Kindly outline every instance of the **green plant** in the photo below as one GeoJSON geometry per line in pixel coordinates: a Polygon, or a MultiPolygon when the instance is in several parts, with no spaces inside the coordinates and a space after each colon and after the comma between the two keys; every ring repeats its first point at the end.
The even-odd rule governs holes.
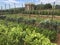
{"type": "MultiPolygon", "coordinates": [[[[23,24],[19,24],[11,22],[8,22],[7,25],[8,25],[7,27],[5,22],[1,23],[0,24],[0,45],[41,45],[39,44],[44,45],[57,45],[55,44],[50,42],[50,40],[43,35],[46,34],[45,32],[47,31],[45,31],[44,30],[44,34],[42,34],[36,31],[38,31],[38,28],[28,25],[23,24]]],[[[41,30],[41,29],[40,28],[40,30],[41,30]]],[[[43,32],[42,31],[42,33],[43,33],[43,32]]],[[[47,33],[47,34],[48,34],[49,33],[47,33]]]]}

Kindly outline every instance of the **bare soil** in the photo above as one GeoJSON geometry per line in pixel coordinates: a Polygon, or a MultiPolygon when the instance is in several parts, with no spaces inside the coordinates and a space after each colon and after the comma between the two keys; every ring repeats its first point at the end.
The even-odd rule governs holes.
{"type": "MultiPolygon", "coordinates": [[[[52,18],[52,15],[40,15],[28,14],[20,14],[20,16],[26,17],[30,18],[28,17],[32,18],[36,18],[36,17],[45,19],[50,18],[52,18]],[[30,16],[29,17],[29,15],[30,15],[30,16]]],[[[54,15],[53,18],[57,20],[60,20],[60,16],[54,15]]]]}
{"type": "Polygon", "coordinates": [[[60,45],[60,34],[57,34],[57,45],[60,45]]]}

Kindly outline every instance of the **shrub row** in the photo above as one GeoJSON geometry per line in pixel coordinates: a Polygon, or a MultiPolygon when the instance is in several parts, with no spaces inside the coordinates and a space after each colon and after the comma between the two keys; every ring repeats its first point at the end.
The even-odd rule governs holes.
{"type": "MultiPolygon", "coordinates": [[[[0,19],[4,20],[5,19],[7,23],[8,20],[10,22],[24,23],[30,25],[36,26],[36,22],[38,21],[34,19],[29,19],[29,20],[25,19],[23,17],[20,17],[20,18],[11,18],[11,17],[6,17],[6,16],[0,15],[0,19]]],[[[52,22],[50,20],[40,21],[40,24],[37,26],[41,28],[45,28],[46,29],[46,28],[51,30],[56,30],[57,31],[58,30],[58,32],[60,32],[59,30],[60,30],[59,26],[60,26],[60,23],[57,23],[57,22],[52,22]]],[[[39,22],[38,23],[39,23],[39,22]]]]}
{"type": "Polygon", "coordinates": [[[43,21],[40,22],[40,27],[46,28],[52,30],[56,30],[57,32],[59,25],[60,27],[60,23],[55,21],[47,20],[43,21]]]}
{"type": "Polygon", "coordinates": [[[35,10],[33,11],[24,11],[21,13],[26,14],[36,14],[47,15],[53,15],[51,14],[56,15],[60,15],[60,12],[58,11],[45,11],[47,10],[43,11],[45,10],[39,11],[35,10]]]}
{"type": "MultiPolygon", "coordinates": [[[[5,17],[7,16],[0,15],[0,19],[4,20],[4,18],[7,22],[8,21],[12,22],[23,23],[31,25],[29,24],[34,25],[35,25],[37,21],[38,20],[32,19],[28,19],[30,20],[26,19],[22,18],[24,17],[17,18],[5,17]]],[[[39,27],[46,28],[53,30],[57,30],[58,26],[60,26],[60,24],[56,22],[51,22],[50,20],[46,20],[44,21],[40,21],[40,25],[38,25],[39,27]]],[[[38,21],[38,23],[39,23],[39,22],[38,21]]]]}

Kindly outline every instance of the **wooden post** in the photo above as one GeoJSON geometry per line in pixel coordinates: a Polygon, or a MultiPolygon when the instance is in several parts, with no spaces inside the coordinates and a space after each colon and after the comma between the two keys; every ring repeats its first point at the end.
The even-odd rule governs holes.
{"type": "Polygon", "coordinates": [[[9,5],[9,13],[10,11],[10,3],[9,5]]]}
{"type": "Polygon", "coordinates": [[[14,14],[16,9],[16,4],[14,2],[14,14]]]}
{"type": "Polygon", "coordinates": [[[1,14],[2,16],[3,7],[1,5],[1,14]]]}
{"type": "Polygon", "coordinates": [[[5,5],[5,11],[6,9],[6,3],[5,5]]]}
{"type": "Polygon", "coordinates": [[[54,1],[53,6],[52,17],[52,22],[54,18],[54,13],[55,7],[55,3],[54,1]]]}

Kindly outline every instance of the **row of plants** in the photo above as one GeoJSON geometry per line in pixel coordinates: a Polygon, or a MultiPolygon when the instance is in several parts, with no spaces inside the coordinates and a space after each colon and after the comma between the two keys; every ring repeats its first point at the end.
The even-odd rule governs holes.
{"type": "Polygon", "coordinates": [[[35,24],[36,20],[34,19],[24,19],[23,17],[15,18],[9,17],[2,15],[0,15],[0,20],[4,20],[12,22],[22,23],[22,22],[26,24],[35,24]]]}
{"type": "MultiPolygon", "coordinates": [[[[53,38],[54,41],[56,38],[57,29],[56,28],[57,27],[57,24],[53,23],[53,25],[51,25],[51,23],[49,23],[48,21],[46,22],[43,21],[43,22],[40,22],[40,25],[38,25],[37,27],[42,28],[42,29],[40,30],[40,33],[42,29],[49,29],[52,33],[54,31],[56,32],[53,38]],[[49,26],[53,27],[53,28],[50,28],[49,26]],[[50,24],[50,25],[49,24],[50,24]],[[54,24],[55,24],[55,25],[54,24]],[[55,27],[56,26],[56,27],[55,27]]],[[[37,22],[35,20],[25,20],[23,18],[19,18],[19,21],[16,21],[16,19],[13,18],[8,18],[8,20],[6,20],[6,24],[9,21],[9,22],[17,22],[19,24],[19,23],[27,24],[27,25],[33,25],[34,26],[35,25],[36,26],[35,23],[37,22]],[[34,22],[35,21],[35,22],[34,22]]],[[[52,40],[52,37],[50,36],[50,40],[52,40]]],[[[48,32],[47,30],[44,30],[48,32]]],[[[38,31],[39,32],[39,31],[38,31]]],[[[47,34],[47,33],[46,33],[47,34]]]]}
{"type": "Polygon", "coordinates": [[[54,10],[43,10],[39,11],[37,10],[33,10],[31,11],[24,11],[21,13],[26,14],[33,14],[40,15],[38,14],[43,15],[53,15],[51,14],[56,15],[60,15],[59,9],[58,11],[54,10]]]}
{"type": "MultiPolygon", "coordinates": [[[[30,20],[26,19],[22,18],[24,17],[14,18],[13,18],[1,15],[0,18],[0,19],[5,20],[7,21],[5,22],[9,21],[12,22],[23,23],[31,25],[35,25],[36,27],[36,24],[37,20],[33,19],[28,19],[30,20]]],[[[51,30],[60,30],[60,29],[57,28],[60,26],[60,23],[53,21],[47,19],[47,20],[37,22],[39,23],[38,26],[38,27],[43,28],[47,28],[51,30]]]]}
{"type": "Polygon", "coordinates": [[[7,21],[7,22],[4,20],[0,20],[1,21],[0,24],[0,45],[57,45],[53,43],[51,43],[51,39],[52,41],[54,38],[54,41],[56,37],[54,36],[56,36],[56,32],[54,31],[49,30],[45,29],[47,30],[43,29],[29,25],[20,23],[19,24],[15,22],[11,22],[7,21]]]}
{"type": "Polygon", "coordinates": [[[51,30],[57,30],[57,29],[60,24],[59,22],[49,20],[48,18],[47,20],[41,21],[40,24],[41,26],[39,27],[49,28],[50,26],[51,30]]]}
{"type": "Polygon", "coordinates": [[[55,21],[50,21],[52,20],[48,19],[41,21],[38,22],[38,26],[37,24],[37,20],[33,19],[25,19],[22,17],[17,18],[13,18],[5,16],[0,16],[1,18],[0,19],[12,22],[23,23],[30,25],[32,25],[37,26],[41,28],[46,28],[52,30],[60,30],[60,29],[57,28],[60,26],[60,23],[55,21]]]}

